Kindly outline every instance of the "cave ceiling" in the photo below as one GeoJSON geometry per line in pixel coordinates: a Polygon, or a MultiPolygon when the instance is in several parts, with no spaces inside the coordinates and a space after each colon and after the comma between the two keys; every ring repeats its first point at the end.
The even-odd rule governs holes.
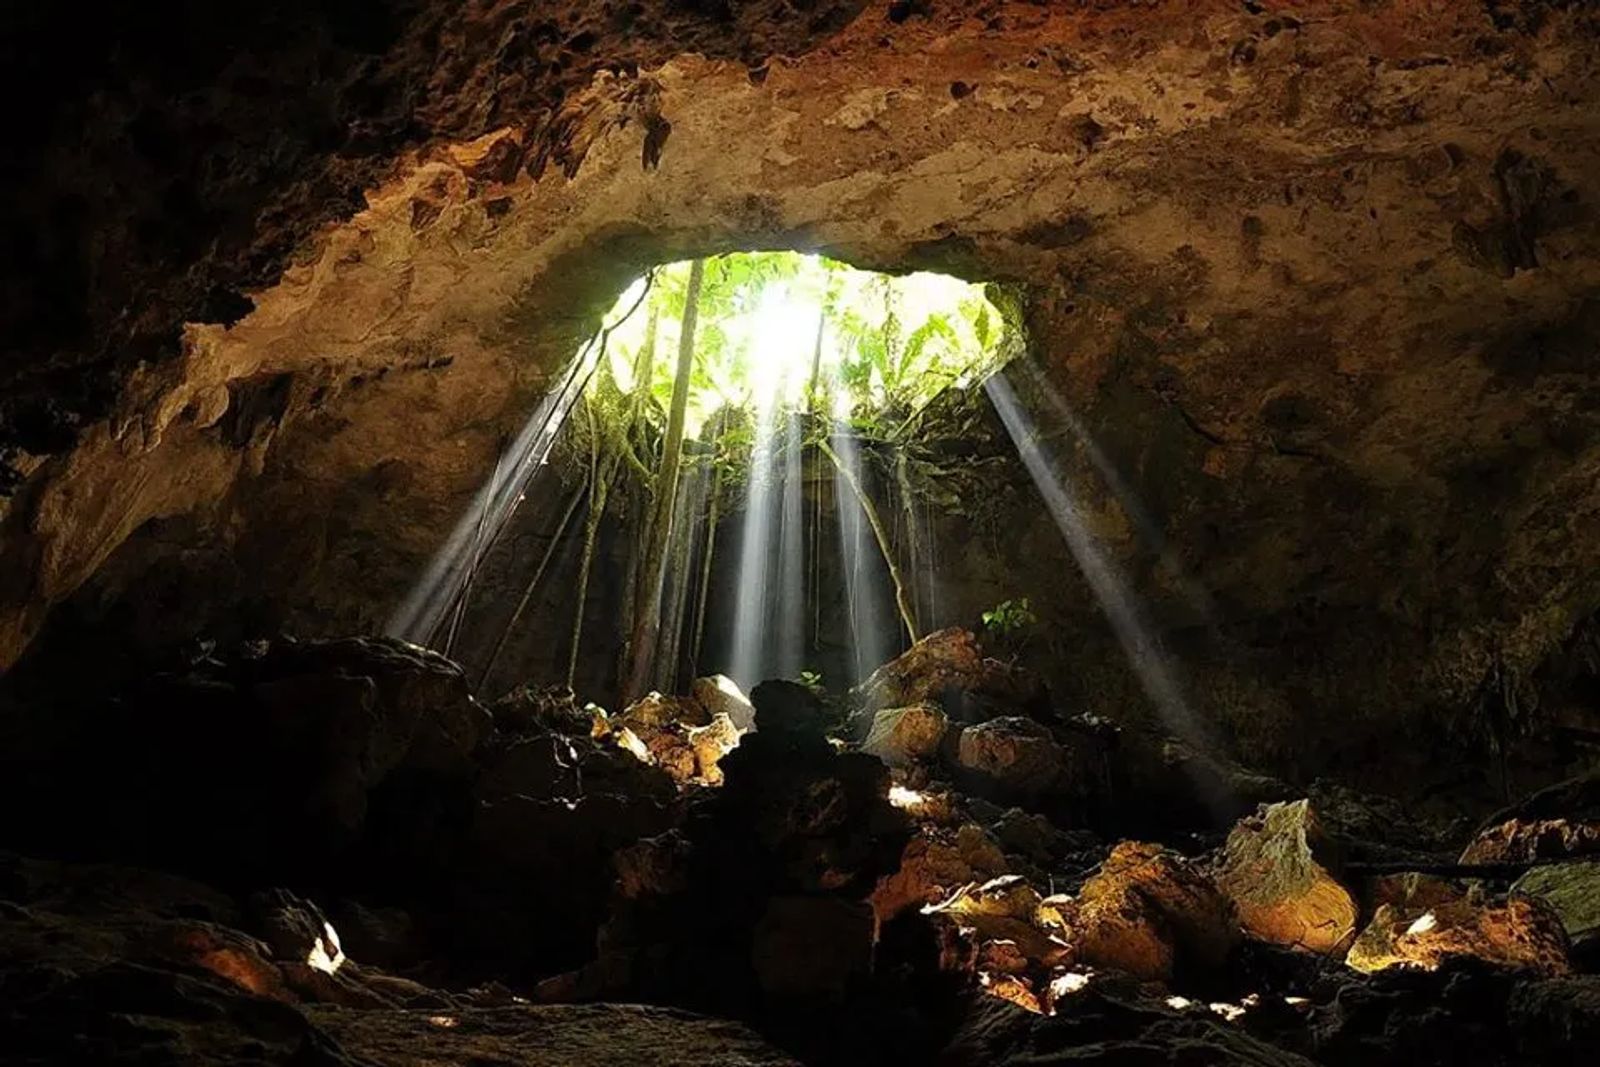
{"type": "MultiPolygon", "coordinates": [[[[1465,700],[1495,670],[1531,671],[1600,605],[1600,410],[1595,353],[1600,317],[1596,174],[1600,174],[1600,32],[1585,5],[1518,3],[774,3],[419,3],[227,13],[182,42],[124,14],[88,32],[70,58],[44,48],[23,66],[59,92],[19,132],[42,167],[13,175],[0,439],[10,469],[0,590],[0,664],[19,656],[55,606],[91,582],[129,582],[175,544],[241,576],[236,587],[303,629],[337,632],[379,626],[567,357],[626,283],[654,262],[741,248],[819,249],[867,268],[926,267],[1025,287],[1034,349],[1217,602],[1235,654],[1205,681],[1265,722],[1357,703],[1370,715],[1428,699],[1465,700]]],[[[1133,552],[1107,501],[1099,503],[1112,547],[1133,552]]],[[[1159,609],[1170,594],[1153,578],[1143,591],[1159,609]]]]}

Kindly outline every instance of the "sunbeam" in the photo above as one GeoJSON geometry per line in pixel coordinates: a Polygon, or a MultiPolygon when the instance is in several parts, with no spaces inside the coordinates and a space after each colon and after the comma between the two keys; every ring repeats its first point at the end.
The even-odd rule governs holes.
{"type": "Polygon", "coordinates": [[[1032,421],[1002,370],[985,381],[986,390],[1050,514],[1110,624],[1139,681],[1166,727],[1177,737],[1208,750],[1205,726],[1191,709],[1133,595],[1086,527],[1075,494],[1058,463],[1041,444],[1032,421]]]}

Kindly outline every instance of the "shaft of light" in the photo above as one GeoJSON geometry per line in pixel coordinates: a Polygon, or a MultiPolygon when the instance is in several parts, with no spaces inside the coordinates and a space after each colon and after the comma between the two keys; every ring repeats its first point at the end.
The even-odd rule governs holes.
{"type": "Polygon", "coordinates": [[[766,605],[771,542],[775,532],[773,490],[775,456],[772,418],[769,410],[758,417],[749,468],[745,510],[742,518],[731,657],[728,673],[747,691],[761,680],[763,651],[767,644],[770,620],[766,605]]]}
{"type": "Polygon", "coordinates": [[[1165,533],[1144,507],[1142,503],[1069,404],[1031,357],[1025,356],[1019,361],[1023,366],[1037,392],[1043,397],[1053,413],[1073,436],[1122,507],[1147,549],[1157,554],[1157,562],[1190,606],[1209,625],[1214,624],[1214,609],[1210,595],[1204,587],[1188,576],[1176,554],[1168,544],[1165,533]]]}
{"type": "Polygon", "coordinates": [[[417,582],[384,627],[388,635],[419,643],[426,642],[455,603],[473,566],[500,531],[520,501],[534,475],[547,460],[560,429],[579,395],[573,384],[581,380],[594,358],[594,346],[591,342],[560,377],[560,385],[541,400],[511,444],[504,449],[490,478],[483,484],[417,582]]]}
{"type": "Polygon", "coordinates": [[[1087,527],[1072,490],[1033,432],[1032,421],[1024,410],[1004,372],[990,376],[984,387],[1076,562],[1105,614],[1139,681],[1167,728],[1181,739],[1207,749],[1202,724],[1191,711],[1131,593],[1111,563],[1104,557],[1087,527]]]}
{"type": "Polygon", "coordinates": [[[807,616],[805,600],[805,552],[803,522],[803,488],[802,433],[799,416],[789,413],[784,418],[782,465],[783,471],[781,518],[776,584],[777,602],[771,608],[776,621],[775,642],[771,650],[771,672],[774,677],[793,678],[798,676],[804,664],[805,627],[807,616]]]}
{"type": "MultiPolygon", "coordinates": [[[[891,620],[884,589],[888,578],[870,533],[865,512],[842,471],[835,471],[834,497],[838,519],[843,575],[846,585],[854,675],[852,684],[861,681],[879,665],[889,660],[895,651],[888,634],[897,632],[898,623],[891,620]]],[[[865,485],[859,447],[846,422],[836,419],[831,436],[832,446],[842,465],[848,466],[859,484],[865,485]]]]}

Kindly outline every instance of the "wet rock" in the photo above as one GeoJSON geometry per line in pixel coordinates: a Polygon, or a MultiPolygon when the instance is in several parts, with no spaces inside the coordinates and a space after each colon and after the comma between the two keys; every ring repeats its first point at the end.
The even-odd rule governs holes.
{"type": "Polygon", "coordinates": [[[1590,861],[1553,864],[1536,867],[1524,874],[1512,887],[1512,894],[1524,894],[1542,900],[1554,910],[1573,945],[1574,951],[1590,952],[1600,939],[1600,858],[1590,861]]]}
{"type": "Polygon", "coordinates": [[[927,702],[904,707],[879,709],[875,714],[870,732],[861,747],[862,751],[876,756],[891,766],[903,766],[933,757],[938,752],[948,726],[948,718],[941,707],[927,702]]]}
{"type": "Polygon", "coordinates": [[[960,768],[1004,796],[1037,796],[1063,787],[1069,755],[1043,724],[1027,718],[1008,716],[971,726],[961,731],[957,757],[960,768]]]}
{"type": "Polygon", "coordinates": [[[753,932],[751,959],[758,982],[767,994],[777,996],[841,995],[871,971],[876,926],[872,909],[866,904],[830,896],[784,896],[772,898],[753,932]]]}
{"type": "Polygon", "coordinates": [[[1180,970],[1206,970],[1218,967],[1239,942],[1238,922],[1230,902],[1202,870],[1178,854],[1152,844],[1125,841],[1114,848],[1097,873],[1086,880],[1066,917],[1080,960],[1147,979],[1167,980],[1180,970]]]}
{"type": "Polygon", "coordinates": [[[713,719],[718,714],[726,714],[740,734],[749,731],[755,726],[755,710],[750,701],[735,682],[726,676],[719,674],[695,679],[691,687],[691,695],[713,719]]]}
{"type": "Polygon", "coordinates": [[[1217,864],[1217,884],[1235,905],[1244,930],[1264,941],[1326,954],[1341,952],[1354,935],[1357,916],[1355,901],[1328,869],[1336,865],[1333,846],[1307,800],[1266,805],[1254,815],[1240,821],[1230,833],[1217,864]]]}
{"type": "Polygon", "coordinates": [[[1426,908],[1389,904],[1379,906],[1371,921],[1351,946],[1345,962],[1359,971],[1372,972],[1402,965],[1436,970],[1447,958],[1472,957],[1498,966],[1528,969],[1548,976],[1569,972],[1569,943],[1558,914],[1550,906],[1537,898],[1515,894],[1504,898],[1489,898],[1476,889],[1460,891],[1454,900],[1441,900],[1426,908]]]}

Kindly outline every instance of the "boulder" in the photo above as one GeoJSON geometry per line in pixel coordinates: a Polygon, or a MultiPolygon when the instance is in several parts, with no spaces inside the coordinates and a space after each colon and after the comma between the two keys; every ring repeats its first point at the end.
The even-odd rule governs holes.
{"type": "Polygon", "coordinates": [[[723,782],[723,774],[720,768],[721,759],[739,745],[741,732],[728,714],[718,711],[707,726],[689,729],[688,740],[696,760],[696,777],[705,783],[715,785],[723,782]]]}
{"type": "Polygon", "coordinates": [[[795,682],[783,680],[768,680],[756,686],[750,695],[755,712],[755,729],[762,732],[775,733],[786,739],[821,739],[828,724],[824,708],[817,694],[810,688],[795,682]]]}
{"type": "Polygon", "coordinates": [[[687,727],[706,725],[710,720],[710,714],[700,702],[691,698],[665,695],[656,691],[652,691],[630,705],[613,721],[639,732],[652,728],[658,729],[678,725],[687,727]]]}
{"type": "Polygon", "coordinates": [[[883,709],[933,701],[961,711],[965,722],[1007,712],[1045,710],[1045,692],[1038,678],[1031,673],[985,657],[973,632],[953,626],[927,635],[895,659],[880,667],[850,693],[852,706],[868,713],[883,709]]]}
{"type": "Polygon", "coordinates": [[[1256,938],[1276,944],[1326,954],[1335,954],[1347,947],[1356,930],[1357,910],[1352,896],[1330,873],[1334,850],[1308,800],[1263,805],[1256,814],[1241,820],[1231,831],[1217,861],[1216,883],[1234,904],[1244,929],[1256,938]]]}
{"type": "Polygon", "coordinates": [[[593,715],[580,704],[572,690],[565,686],[542,686],[522,685],[503,695],[489,707],[497,730],[509,733],[518,733],[530,730],[552,731],[572,736],[587,736],[591,731],[593,715]]]}
{"type": "Polygon", "coordinates": [[[907,911],[944,900],[964,884],[986,882],[1008,871],[1006,858],[995,840],[979,826],[967,822],[956,829],[923,825],[906,845],[897,870],[879,881],[871,900],[880,923],[886,923],[907,911]]]}
{"type": "Polygon", "coordinates": [[[861,747],[863,751],[876,756],[891,766],[904,766],[936,756],[948,726],[948,719],[943,709],[934,703],[926,702],[903,707],[881,709],[876,712],[870,732],[861,747]]]}
{"type": "Polygon", "coordinates": [[[964,687],[977,681],[983,673],[983,656],[975,635],[969,630],[953,627],[934,632],[917,641],[904,653],[883,665],[852,691],[853,703],[870,711],[890,707],[901,707],[939,698],[946,689],[964,687]]]}
{"type": "Polygon", "coordinates": [[[1462,864],[1516,864],[1600,853],[1600,771],[1568,780],[1539,791],[1488,819],[1459,857],[1462,864]]]}
{"type": "Polygon", "coordinates": [[[1478,833],[1462,852],[1458,862],[1469,865],[1530,863],[1538,860],[1600,853],[1600,821],[1559,818],[1532,818],[1514,817],[1486,827],[1478,833]]]}
{"type": "Polygon", "coordinates": [[[872,910],[867,904],[831,896],[776,896],[769,901],[766,911],[752,933],[751,962],[761,989],[770,996],[844,995],[853,982],[871,973],[876,926],[872,910]]]}
{"type": "Polygon", "coordinates": [[[1079,960],[1152,980],[1169,980],[1177,970],[1212,969],[1221,964],[1239,941],[1238,923],[1232,906],[1202,869],[1178,854],[1157,845],[1130,841],[1116,846],[1097,872],[1084,883],[1075,901],[1065,912],[1079,960]]]}
{"type": "Polygon", "coordinates": [[[1427,908],[1383,903],[1351,947],[1345,961],[1356,970],[1371,972],[1402,966],[1436,970],[1446,959],[1470,957],[1503,967],[1527,969],[1546,975],[1561,975],[1570,971],[1569,942],[1558,914],[1547,902],[1517,893],[1503,898],[1488,898],[1476,890],[1460,890],[1453,900],[1439,900],[1427,908]]]}
{"type": "Polygon", "coordinates": [[[1064,747],[1057,743],[1046,726],[1030,719],[1010,715],[965,728],[960,735],[957,758],[960,768],[1005,795],[1038,796],[1063,786],[1069,756],[1064,747]]]}
{"type": "Polygon", "coordinates": [[[1539,898],[1555,911],[1575,949],[1586,950],[1600,942],[1600,858],[1588,861],[1552,864],[1532,868],[1513,885],[1512,892],[1539,898]]]}
{"type": "Polygon", "coordinates": [[[724,675],[719,674],[695,679],[691,687],[691,695],[713,719],[719,714],[726,714],[740,734],[748,731],[755,727],[755,710],[749,699],[733,680],[724,675]]]}
{"type": "Polygon", "coordinates": [[[1054,898],[1048,902],[1027,880],[1015,875],[1004,875],[980,884],[969,884],[938,904],[924,909],[930,916],[953,924],[960,935],[972,948],[956,958],[972,964],[982,976],[1010,975],[1023,978],[1030,990],[1040,988],[1051,972],[1073,961],[1073,946],[1068,943],[1066,925],[1054,898]]]}

